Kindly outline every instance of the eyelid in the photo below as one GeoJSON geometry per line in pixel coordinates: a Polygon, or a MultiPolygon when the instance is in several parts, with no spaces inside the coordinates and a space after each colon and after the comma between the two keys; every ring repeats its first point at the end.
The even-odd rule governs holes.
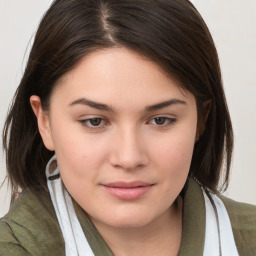
{"type": "Polygon", "coordinates": [[[155,126],[161,128],[162,126],[162,128],[170,126],[174,124],[177,120],[177,118],[173,116],[171,118],[170,115],[166,114],[162,114],[160,115],[154,116],[150,118],[147,122],[147,124],[155,126]],[[164,118],[169,121],[167,124],[159,125],[150,123],[153,122],[151,121],[158,118],[164,118]]]}
{"type": "MultiPolygon", "coordinates": [[[[108,119],[102,116],[98,115],[93,115],[85,117],[84,118],[77,121],[85,128],[93,132],[93,131],[97,132],[97,131],[105,129],[110,123],[108,119]],[[88,122],[89,122],[94,119],[101,119],[101,123],[103,123],[97,126],[89,125],[88,126],[88,122]]],[[[175,115],[165,114],[160,114],[158,115],[157,115],[150,117],[146,123],[146,124],[154,126],[157,128],[166,128],[173,125],[177,120],[177,118],[175,115]],[[152,123],[153,120],[157,118],[165,118],[168,122],[164,124],[156,124],[152,123]]]]}
{"type": "Polygon", "coordinates": [[[96,130],[104,129],[108,123],[108,120],[105,118],[101,116],[91,116],[80,120],[78,120],[81,125],[87,129],[93,131],[98,131],[96,130]],[[103,124],[98,126],[88,125],[89,124],[86,124],[92,120],[94,119],[101,119],[101,122],[103,122],[103,124]]]}

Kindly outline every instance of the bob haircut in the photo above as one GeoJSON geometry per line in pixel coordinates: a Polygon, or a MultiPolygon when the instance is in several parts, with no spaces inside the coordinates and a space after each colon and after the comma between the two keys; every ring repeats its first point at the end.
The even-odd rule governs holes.
{"type": "Polygon", "coordinates": [[[193,5],[187,0],[55,0],[44,16],[38,28],[23,77],[15,95],[6,120],[3,132],[3,144],[6,155],[7,171],[14,197],[19,189],[24,189],[29,186],[46,187],[45,167],[50,158],[54,153],[45,148],[38,130],[36,118],[31,108],[29,99],[31,95],[38,95],[41,99],[42,107],[46,112],[49,108],[50,96],[55,86],[61,86],[61,78],[78,64],[84,56],[98,49],[116,47],[126,47],[156,62],[171,78],[176,80],[180,87],[193,94],[197,102],[198,122],[205,116],[205,103],[211,101],[211,107],[203,134],[195,144],[190,171],[190,176],[194,177],[201,185],[216,192],[227,187],[233,146],[233,135],[230,117],[223,89],[218,57],[216,49],[208,28],[200,15],[193,5]]]}

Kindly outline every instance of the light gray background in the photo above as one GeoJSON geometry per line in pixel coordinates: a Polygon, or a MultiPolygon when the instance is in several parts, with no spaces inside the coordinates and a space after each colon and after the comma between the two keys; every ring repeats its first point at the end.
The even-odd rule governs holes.
{"type": "MultiPolygon", "coordinates": [[[[225,89],[233,123],[235,135],[235,146],[230,185],[225,194],[234,199],[240,201],[256,204],[256,101],[256,0],[223,0],[219,1],[211,0],[194,0],[193,2],[200,12],[208,25],[214,38],[219,54],[223,75],[225,89]]],[[[30,49],[32,37],[43,14],[51,2],[50,0],[0,0],[0,111],[0,129],[2,129],[7,110],[10,102],[21,77],[25,66],[27,53],[25,56],[26,48],[30,49]]],[[[10,195],[6,182],[0,191],[0,216],[7,212],[9,205],[10,195]]],[[[4,178],[6,173],[3,154],[1,151],[0,156],[0,183],[4,178]]]]}

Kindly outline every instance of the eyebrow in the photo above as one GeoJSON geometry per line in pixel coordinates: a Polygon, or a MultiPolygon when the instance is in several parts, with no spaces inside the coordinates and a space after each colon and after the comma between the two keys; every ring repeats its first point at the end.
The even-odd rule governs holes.
{"type": "MultiPolygon", "coordinates": [[[[106,104],[101,103],[97,102],[84,98],[80,98],[70,103],[69,106],[80,105],[85,105],[96,109],[101,110],[112,112],[114,112],[114,108],[106,104]]],[[[169,100],[152,105],[146,107],[145,110],[147,112],[158,110],[172,105],[176,105],[179,104],[184,105],[188,104],[184,101],[179,99],[173,99],[169,100]]]]}
{"type": "Polygon", "coordinates": [[[147,106],[146,109],[147,112],[158,110],[172,105],[177,105],[179,104],[184,105],[188,104],[184,101],[179,99],[170,99],[172,100],[168,100],[160,103],[154,104],[156,105],[147,106]]]}
{"type": "Polygon", "coordinates": [[[79,104],[88,106],[96,109],[101,110],[112,112],[114,112],[114,110],[111,106],[101,103],[96,102],[85,98],[80,98],[70,103],[69,106],[79,105],[79,104]]]}

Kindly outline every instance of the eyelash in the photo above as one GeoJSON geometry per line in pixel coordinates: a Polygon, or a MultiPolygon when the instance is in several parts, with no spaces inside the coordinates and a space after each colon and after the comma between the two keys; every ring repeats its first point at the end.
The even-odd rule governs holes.
{"type": "Polygon", "coordinates": [[[164,116],[156,116],[158,117],[154,117],[150,119],[147,123],[151,124],[152,125],[156,125],[158,127],[167,127],[173,124],[177,121],[177,119],[164,116]],[[153,119],[155,122],[158,119],[164,119],[164,124],[152,124],[153,119]]]}
{"type": "MultiPolygon", "coordinates": [[[[92,117],[94,118],[90,118],[83,120],[78,121],[83,125],[81,126],[83,126],[90,130],[95,130],[104,129],[105,127],[108,123],[108,121],[101,117],[92,117]],[[97,125],[93,125],[91,122],[93,121],[99,121],[101,122],[97,125]]],[[[164,116],[158,116],[152,118],[148,121],[145,123],[147,124],[155,126],[161,128],[168,127],[174,124],[177,120],[177,119],[164,116]],[[162,124],[156,124],[156,120],[158,119],[163,119],[164,123],[162,124]],[[155,121],[154,122],[154,123],[151,122],[155,121]]]]}
{"type": "Polygon", "coordinates": [[[104,118],[100,117],[95,117],[87,119],[83,120],[80,120],[79,122],[88,129],[92,130],[103,129],[107,123],[107,122],[104,118]],[[100,124],[103,123],[105,124],[98,126],[100,125],[93,125],[90,123],[94,120],[96,120],[100,121],[100,124]]]}

